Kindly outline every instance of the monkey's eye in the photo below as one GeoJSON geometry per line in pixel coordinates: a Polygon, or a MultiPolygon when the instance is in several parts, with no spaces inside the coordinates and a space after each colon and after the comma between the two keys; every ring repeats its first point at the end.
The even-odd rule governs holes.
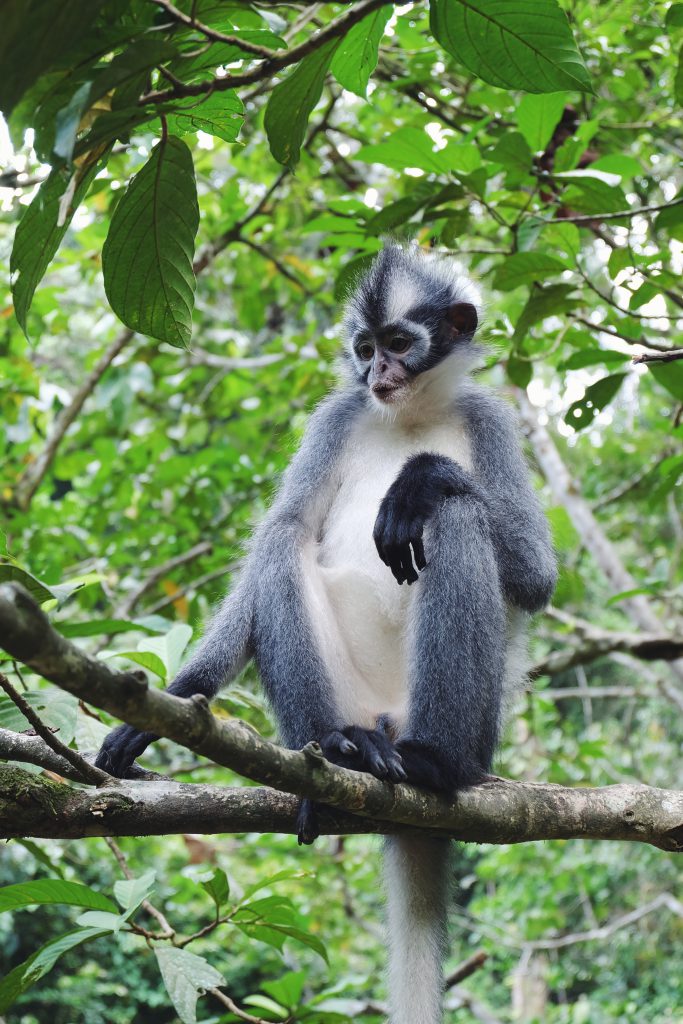
{"type": "Polygon", "coordinates": [[[397,353],[403,353],[407,351],[411,344],[410,340],[401,336],[397,336],[391,339],[389,346],[390,351],[397,353]]]}
{"type": "Polygon", "coordinates": [[[367,343],[361,343],[357,348],[357,353],[360,359],[367,361],[373,357],[374,353],[374,348],[371,344],[367,343]]]}

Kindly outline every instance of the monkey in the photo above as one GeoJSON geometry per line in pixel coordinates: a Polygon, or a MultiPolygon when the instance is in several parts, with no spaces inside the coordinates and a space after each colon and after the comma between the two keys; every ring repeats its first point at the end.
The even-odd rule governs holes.
{"type": "MultiPolygon", "coordinates": [[[[471,378],[481,354],[475,337],[483,311],[479,290],[453,258],[387,243],[348,299],[342,322],[345,343],[339,385],[312,413],[301,445],[262,524],[255,530],[242,570],[193,655],[168,689],[182,698],[201,693],[210,698],[253,658],[277,721],[282,742],[294,749],[316,740],[329,761],[396,784],[406,782],[449,796],[488,777],[510,693],[524,680],[527,620],[549,602],[556,580],[556,563],[546,520],[531,483],[512,410],[503,399],[471,378]]],[[[448,888],[448,840],[390,836],[384,849],[389,939],[389,987],[392,1024],[438,1024],[442,1019],[442,975],[448,888]]],[[[95,763],[121,777],[155,737],[123,724],[107,737],[95,763]]],[[[297,823],[299,842],[311,843],[318,835],[318,807],[303,799],[297,823]]]]}

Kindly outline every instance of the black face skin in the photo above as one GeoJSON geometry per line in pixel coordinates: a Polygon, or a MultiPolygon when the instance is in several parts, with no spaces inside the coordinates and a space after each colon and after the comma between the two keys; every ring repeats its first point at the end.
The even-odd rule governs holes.
{"type": "Polygon", "coordinates": [[[354,340],[354,353],[357,359],[360,379],[380,402],[390,403],[400,396],[417,376],[436,365],[450,353],[458,342],[471,340],[477,325],[477,314],[474,306],[468,303],[453,303],[440,310],[430,307],[417,307],[407,313],[402,323],[384,326],[362,332],[354,340]],[[411,324],[418,324],[429,332],[429,341],[422,332],[411,329],[411,324]]]}

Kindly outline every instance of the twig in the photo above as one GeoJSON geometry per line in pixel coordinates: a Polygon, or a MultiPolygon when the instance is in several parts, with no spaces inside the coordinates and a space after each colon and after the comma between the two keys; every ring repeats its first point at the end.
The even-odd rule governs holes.
{"type": "Polygon", "coordinates": [[[444,985],[445,991],[457,985],[477,971],[486,963],[489,954],[484,950],[479,950],[459,964],[445,979],[444,985]]]}
{"type": "Polygon", "coordinates": [[[283,52],[277,51],[255,68],[240,74],[232,74],[195,83],[185,83],[182,89],[175,87],[165,90],[152,90],[138,99],[139,105],[164,103],[180,97],[193,96],[234,89],[239,86],[249,85],[272,77],[278,72],[289,66],[298,62],[330,41],[344,35],[355,25],[375,10],[387,5],[387,0],[365,0],[353,6],[344,14],[298,45],[283,52]]]}
{"type": "Polygon", "coordinates": [[[671,201],[617,212],[589,214],[544,219],[544,224],[559,223],[590,223],[594,221],[614,220],[633,217],[672,208],[683,204],[683,196],[671,201]]]}
{"type": "Polygon", "coordinates": [[[606,939],[622,928],[627,927],[648,915],[663,908],[667,909],[677,916],[683,917],[683,903],[667,891],[660,894],[648,903],[625,914],[602,926],[579,933],[573,933],[549,939],[532,941],[524,945],[535,950],[553,950],[589,941],[606,939]]]}
{"type": "Polygon", "coordinates": [[[189,582],[181,587],[172,594],[160,599],[151,605],[145,607],[145,614],[155,614],[171,604],[187,595],[191,591],[196,590],[207,583],[219,578],[226,576],[237,568],[240,563],[237,561],[206,573],[189,582]]]}
{"type": "Polygon", "coordinates": [[[133,609],[143,596],[156,586],[159,581],[177,568],[190,562],[203,555],[212,552],[212,544],[208,541],[202,541],[183,553],[172,557],[155,567],[140,585],[129,593],[121,602],[116,613],[116,617],[127,618],[131,613],[133,609]]]}
{"type": "Polygon", "coordinates": [[[622,332],[611,324],[598,324],[579,314],[571,312],[567,315],[573,320],[580,323],[594,331],[616,337],[626,342],[630,345],[641,345],[664,352],[671,351],[671,347],[660,344],[646,339],[642,336],[638,338],[634,338],[622,332]]]}
{"type": "Polygon", "coordinates": [[[213,988],[208,991],[225,1007],[238,1018],[250,1024],[269,1024],[262,1018],[256,1017],[239,1008],[230,997],[217,988],[213,988]]]}
{"type": "Polygon", "coordinates": [[[53,462],[60,444],[69,428],[79,415],[86,401],[118,354],[127,346],[134,336],[134,331],[125,328],[115,339],[98,360],[92,370],[74,394],[69,404],[63,407],[57,415],[52,428],[38,457],[29,464],[17,483],[13,499],[21,509],[26,510],[53,462]]]}
{"type": "Polygon", "coordinates": [[[211,28],[199,21],[195,17],[186,15],[167,0],[151,0],[160,7],[175,21],[193,28],[210,40],[236,46],[246,52],[261,58],[269,59],[277,55],[278,51],[254,43],[235,35],[227,35],[211,28]]]}
{"type": "Polygon", "coordinates": [[[637,354],[632,357],[632,362],[635,364],[639,363],[662,362],[670,362],[683,359],[683,349],[679,350],[674,350],[666,352],[654,352],[637,354]]]}
{"type": "MultiPolygon", "coordinates": [[[[175,934],[175,930],[170,924],[164,914],[151,904],[149,900],[145,899],[141,904],[148,914],[156,920],[162,929],[163,935],[156,937],[172,938],[175,934]]],[[[129,880],[134,877],[128,866],[127,861],[123,852],[115,841],[110,837],[104,837],[107,845],[114,855],[125,878],[129,880]]]]}
{"type": "Polygon", "coordinates": [[[107,773],[87,762],[78,752],[71,749],[53,734],[49,727],[45,725],[23,695],[16,690],[4,674],[0,672],[0,686],[20,711],[38,735],[54,752],[69,763],[80,776],[82,780],[98,786],[107,783],[111,784],[113,780],[107,773]]]}

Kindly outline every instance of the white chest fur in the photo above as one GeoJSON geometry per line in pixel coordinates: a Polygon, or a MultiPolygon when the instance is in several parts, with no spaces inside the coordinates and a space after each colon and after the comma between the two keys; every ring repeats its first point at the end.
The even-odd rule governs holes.
{"type": "Polygon", "coordinates": [[[334,686],[344,720],[371,727],[380,713],[390,713],[400,721],[404,718],[409,684],[410,646],[410,608],[421,584],[399,586],[389,570],[379,558],[373,540],[373,527],[382,499],[407,459],[415,453],[427,451],[446,455],[471,470],[470,443],[463,423],[455,413],[447,413],[437,422],[426,426],[386,422],[370,414],[361,418],[350,439],[340,470],[340,483],[325,520],[320,538],[306,550],[304,571],[319,645],[334,686]]]}

